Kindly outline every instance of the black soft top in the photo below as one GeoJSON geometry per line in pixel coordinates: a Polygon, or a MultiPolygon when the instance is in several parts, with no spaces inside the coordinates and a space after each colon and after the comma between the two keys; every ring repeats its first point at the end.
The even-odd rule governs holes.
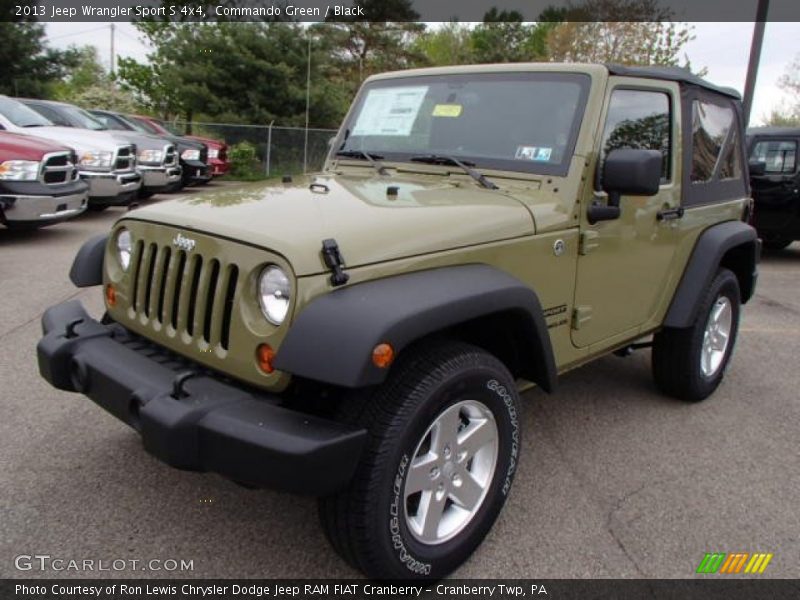
{"type": "Polygon", "coordinates": [[[790,136],[797,137],[795,136],[800,136],[800,127],[788,127],[767,126],[763,127],[756,127],[748,128],[747,133],[748,136],[761,135],[790,136]]]}
{"type": "Polygon", "coordinates": [[[672,66],[630,66],[615,64],[605,64],[611,75],[659,79],[672,81],[697,86],[741,101],[740,93],[732,88],[716,86],[692,73],[689,69],[672,66]]]}

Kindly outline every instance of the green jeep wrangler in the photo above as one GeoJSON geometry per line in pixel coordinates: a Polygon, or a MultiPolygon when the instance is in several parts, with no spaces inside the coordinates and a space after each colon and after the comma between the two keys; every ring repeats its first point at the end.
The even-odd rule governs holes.
{"type": "Polygon", "coordinates": [[[554,393],[559,374],[606,354],[652,346],[653,375],[660,391],[685,401],[702,401],[718,387],[733,352],[741,306],[753,295],[761,244],[749,222],[751,212],[739,97],[679,69],[592,65],[509,64],[414,70],[370,77],[364,84],[333,143],[324,171],[306,179],[254,185],[162,203],[125,214],[108,235],[88,241],[77,255],[70,276],[77,286],[103,285],[107,314],[98,323],[74,300],[46,311],[37,357],[42,376],[58,389],[82,393],[140,433],[146,451],[176,468],[217,473],[243,484],[319,496],[319,516],[330,543],[347,562],[373,578],[444,577],[468,558],[489,531],[505,501],[523,453],[519,392],[532,384],[554,393]]]}

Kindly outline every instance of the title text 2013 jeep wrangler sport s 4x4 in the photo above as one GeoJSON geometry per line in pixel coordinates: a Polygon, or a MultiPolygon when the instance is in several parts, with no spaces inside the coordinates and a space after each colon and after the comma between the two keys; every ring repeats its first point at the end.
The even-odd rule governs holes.
{"type": "Polygon", "coordinates": [[[518,380],[554,392],[558,374],[652,335],[654,379],[661,391],[687,401],[702,401],[719,385],[734,347],[741,305],[753,295],[760,245],[751,225],[740,103],[735,92],[717,88],[681,70],[592,65],[510,64],[406,71],[371,77],[362,87],[335,140],[325,170],[307,180],[268,186],[255,185],[136,210],[120,219],[109,236],[87,242],[77,256],[70,275],[77,286],[104,285],[107,315],[95,322],[75,300],[47,310],[37,354],[42,375],[56,388],[83,393],[140,433],[146,450],[176,468],[215,472],[246,484],[320,495],[320,518],[333,547],[350,563],[374,578],[443,577],[466,559],[486,535],[502,507],[522,456],[518,380]]]}

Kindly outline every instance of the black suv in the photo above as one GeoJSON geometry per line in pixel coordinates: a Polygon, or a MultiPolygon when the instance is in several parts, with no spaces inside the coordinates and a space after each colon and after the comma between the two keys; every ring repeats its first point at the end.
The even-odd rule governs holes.
{"type": "Polygon", "coordinates": [[[796,240],[800,240],[800,174],[797,163],[798,143],[800,143],[800,128],[761,127],[748,129],[748,142],[750,177],[753,198],[755,203],[754,224],[766,248],[777,250],[785,248],[796,240]]]}

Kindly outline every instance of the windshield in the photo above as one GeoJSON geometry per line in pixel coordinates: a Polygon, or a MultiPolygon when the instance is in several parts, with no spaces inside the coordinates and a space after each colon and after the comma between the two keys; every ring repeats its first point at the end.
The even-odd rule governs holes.
{"type": "Polygon", "coordinates": [[[158,121],[159,125],[167,131],[173,135],[180,136],[184,135],[184,134],[177,125],[173,124],[163,121],[158,121]]]}
{"type": "Polygon", "coordinates": [[[86,111],[74,106],[62,105],[57,108],[62,111],[67,116],[71,122],[73,122],[75,127],[94,130],[107,130],[106,126],[86,111]]]}
{"type": "Polygon", "coordinates": [[[161,132],[155,127],[150,123],[147,120],[136,117],[131,117],[130,121],[138,130],[146,133],[155,134],[160,134],[161,132]]]}
{"type": "Polygon", "coordinates": [[[129,131],[134,129],[133,126],[129,125],[123,120],[115,115],[101,112],[90,112],[93,118],[97,119],[99,121],[108,129],[114,130],[129,131]]]}
{"type": "Polygon", "coordinates": [[[412,77],[371,82],[362,90],[334,148],[334,152],[362,151],[396,161],[409,161],[415,158],[435,156],[454,157],[482,168],[549,174],[566,174],[580,124],[591,79],[582,74],[518,72],[514,73],[477,73],[412,77]]]}
{"type": "Polygon", "coordinates": [[[17,101],[6,97],[0,97],[0,113],[13,124],[18,127],[29,127],[50,126],[54,125],[50,121],[32,109],[17,101]]]}

